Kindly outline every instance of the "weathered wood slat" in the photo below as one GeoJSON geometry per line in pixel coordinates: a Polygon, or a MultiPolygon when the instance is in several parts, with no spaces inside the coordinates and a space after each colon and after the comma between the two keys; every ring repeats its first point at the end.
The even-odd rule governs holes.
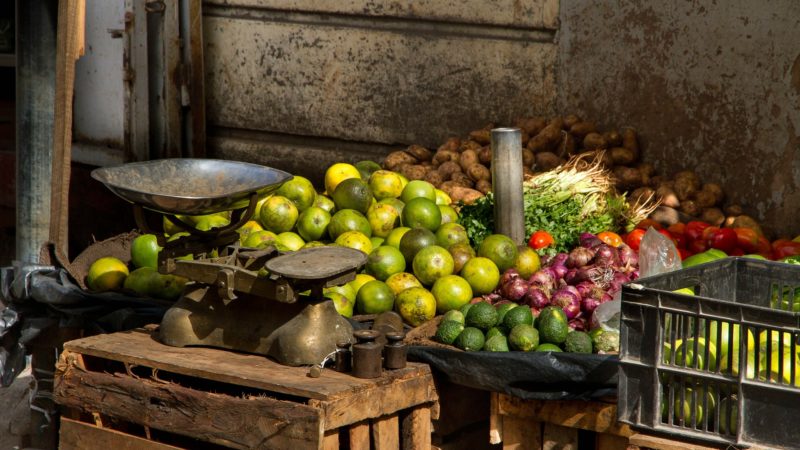
{"type": "Polygon", "coordinates": [[[349,426],[350,450],[370,450],[370,425],[368,420],[349,426]]]}
{"type": "Polygon", "coordinates": [[[240,398],[194,390],[175,384],[158,382],[129,376],[83,371],[73,366],[68,366],[60,372],[54,391],[56,401],[61,405],[86,411],[92,411],[135,423],[237,448],[267,448],[318,449],[322,439],[322,425],[319,411],[306,405],[262,397],[240,398]]]}
{"type": "Polygon", "coordinates": [[[503,440],[503,418],[499,412],[499,393],[495,392],[490,393],[490,414],[489,421],[490,419],[489,432],[489,442],[493,445],[500,444],[503,440]]]}
{"type": "Polygon", "coordinates": [[[578,429],[566,427],[549,423],[545,423],[543,427],[542,440],[542,450],[578,450],[578,429]]]}
{"type": "Polygon", "coordinates": [[[400,445],[399,440],[399,420],[398,415],[394,414],[389,416],[374,419],[372,424],[373,442],[375,450],[398,450],[400,445]]]}
{"type": "Polygon", "coordinates": [[[403,450],[428,449],[431,444],[431,420],[430,409],[427,405],[413,409],[407,416],[403,418],[401,425],[401,440],[403,450]]]}
{"type": "Polygon", "coordinates": [[[134,329],[134,331],[94,336],[65,343],[65,349],[77,353],[169,371],[180,374],[260,389],[268,391],[313,399],[326,400],[349,396],[353,393],[371,390],[377,386],[408,378],[415,378],[431,372],[427,365],[411,362],[403,369],[388,371],[379,379],[360,379],[331,370],[325,370],[320,377],[309,383],[306,368],[294,368],[282,365],[262,356],[209,348],[194,347],[189,349],[168,346],[160,343],[148,332],[134,329]]]}
{"type": "Polygon", "coordinates": [[[543,440],[542,439],[542,423],[533,420],[506,416],[503,419],[503,450],[538,450],[542,449],[543,440]]]}
{"type": "Polygon", "coordinates": [[[322,444],[322,450],[339,450],[340,446],[339,435],[339,430],[331,430],[326,432],[325,432],[322,444]]]}
{"type": "Polygon", "coordinates": [[[603,433],[598,433],[596,439],[596,450],[637,450],[638,447],[629,445],[629,438],[603,433]]]}
{"type": "Polygon", "coordinates": [[[179,448],[109,429],[102,428],[81,422],[62,417],[60,427],[59,450],[88,450],[93,449],[112,450],[179,450],[179,448]]]}
{"type": "Polygon", "coordinates": [[[524,400],[511,396],[499,394],[499,411],[500,415],[526,418],[561,425],[567,427],[617,435],[627,437],[631,436],[633,432],[628,425],[617,423],[617,417],[616,404],[587,401],[571,400],[557,401],[535,400],[524,400]]]}

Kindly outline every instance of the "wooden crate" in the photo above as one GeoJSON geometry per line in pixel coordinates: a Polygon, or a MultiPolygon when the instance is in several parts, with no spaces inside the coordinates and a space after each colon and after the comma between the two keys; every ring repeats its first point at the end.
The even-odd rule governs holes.
{"type": "MultiPolygon", "coordinates": [[[[366,380],[326,369],[319,378],[308,377],[307,368],[284,366],[262,356],[205,348],[178,348],[166,346],[156,341],[153,330],[136,330],[129,332],[100,335],[67,342],[58,363],[54,393],[56,401],[64,409],[61,437],[61,449],[125,448],[113,443],[125,436],[180,448],[213,448],[370,449],[428,449],[431,441],[431,419],[438,417],[438,398],[429,366],[411,362],[405,369],[385,371],[381,378],[366,380]],[[76,430],[90,430],[96,438],[75,440],[76,430]]],[[[172,448],[168,447],[144,447],[135,445],[129,448],[172,448]]]]}
{"type": "Polygon", "coordinates": [[[629,439],[634,433],[628,426],[617,422],[616,404],[594,401],[562,400],[558,401],[532,400],[525,400],[499,393],[492,393],[490,411],[490,441],[493,445],[502,443],[503,450],[573,450],[591,448],[598,450],[631,450],[639,448],[630,444],[629,439]]]}

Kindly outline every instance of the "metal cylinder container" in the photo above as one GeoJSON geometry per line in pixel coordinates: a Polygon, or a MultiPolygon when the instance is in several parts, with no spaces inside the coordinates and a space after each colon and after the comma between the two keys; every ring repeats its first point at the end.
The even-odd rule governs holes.
{"type": "Polygon", "coordinates": [[[492,191],[494,195],[494,214],[495,232],[506,235],[519,245],[525,242],[524,212],[523,201],[523,172],[521,131],[517,128],[497,128],[491,130],[491,139],[492,159],[491,163],[492,181],[492,191]]]}
{"type": "Polygon", "coordinates": [[[403,340],[405,336],[403,332],[386,332],[386,338],[388,342],[384,349],[384,367],[390,370],[397,369],[401,369],[406,366],[407,356],[407,348],[403,340]]]}
{"type": "Polygon", "coordinates": [[[380,336],[380,332],[373,330],[357,330],[353,334],[357,341],[352,347],[353,359],[352,366],[352,372],[355,377],[362,378],[376,378],[381,376],[382,372],[382,354],[383,346],[374,341],[380,336]]]}

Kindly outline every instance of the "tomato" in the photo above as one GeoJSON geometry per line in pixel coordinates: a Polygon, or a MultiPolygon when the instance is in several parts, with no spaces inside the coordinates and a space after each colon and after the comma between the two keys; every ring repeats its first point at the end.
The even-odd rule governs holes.
{"type": "Polygon", "coordinates": [[[773,259],[777,260],[782,259],[789,256],[800,255],[800,243],[788,240],[789,239],[778,239],[772,243],[772,255],[773,259]]]}
{"type": "Polygon", "coordinates": [[[642,229],[646,230],[651,226],[657,230],[661,230],[663,227],[660,223],[654,220],[650,219],[645,219],[641,221],[636,225],[637,230],[638,229],[642,229]]]}
{"type": "Polygon", "coordinates": [[[678,248],[678,250],[681,260],[683,260],[687,258],[692,255],[693,255],[693,253],[686,249],[682,248],[678,248]]]}
{"type": "Polygon", "coordinates": [[[704,252],[708,249],[708,245],[706,241],[701,239],[696,239],[698,240],[693,240],[688,243],[687,250],[695,254],[704,252]]]}
{"type": "Polygon", "coordinates": [[[622,238],[616,233],[609,231],[605,231],[598,234],[597,237],[602,241],[608,245],[613,247],[617,247],[623,243],[622,238]]]}
{"type": "Polygon", "coordinates": [[[686,227],[686,224],[685,224],[681,222],[677,222],[677,223],[671,225],[666,229],[675,237],[684,235],[686,227]]]}
{"type": "Polygon", "coordinates": [[[709,226],[705,228],[702,231],[700,239],[704,240],[711,248],[711,241],[714,234],[718,232],[720,228],[716,226],[709,226]]]}
{"type": "Polygon", "coordinates": [[[732,229],[737,234],[738,246],[746,253],[754,253],[758,251],[759,243],[758,234],[750,228],[740,227],[732,229]]]}
{"type": "Polygon", "coordinates": [[[743,256],[745,253],[741,248],[737,247],[727,254],[730,256],[743,256]]]}
{"type": "Polygon", "coordinates": [[[686,237],[689,242],[694,241],[700,239],[702,235],[704,229],[712,225],[705,222],[699,221],[689,221],[685,226],[684,236],[686,237]]]}
{"type": "Polygon", "coordinates": [[[686,249],[687,241],[684,235],[680,234],[673,234],[672,238],[676,245],[676,247],[680,249],[682,248],[686,249]]]}
{"type": "Polygon", "coordinates": [[[639,250],[640,244],[643,237],[646,232],[645,230],[640,228],[636,228],[628,234],[626,236],[624,242],[636,252],[640,251],[639,250]]]}
{"type": "Polygon", "coordinates": [[[758,242],[757,249],[756,253],[771,259],[772,245],[769,240],[768,240],[763,236],[758,236],[758,242]]]}
{"type": "Polygon", "coordinates": [[[544,248],[554,244],[554,239],[547,231],[540,230],[533,233],[529,239],[528,246],[536,250],[544,248]]]}
{"type": "Polygon", "coordinates": [[[736,232],[730,228],[721,228],[712,233],[708,241],[710,247],[718,249],[730,255],[738,246],[738,238],[736,232]]]}

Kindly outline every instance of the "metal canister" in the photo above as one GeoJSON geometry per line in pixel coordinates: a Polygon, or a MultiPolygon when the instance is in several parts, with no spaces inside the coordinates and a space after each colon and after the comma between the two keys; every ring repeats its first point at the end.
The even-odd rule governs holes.
{"type": "Polygon", "coordinates": [[[406,367],[407,355],[407,348],[403,340],[405,336],[403,332],[386,332],[386,338],[388,342],[384,350],[384,367],[387,369],[400,369],[406,367]]]}
{"type": "Polygon", "coordinates": [[[337,352],[335,358],[335,363],[334,370],[341,372],[350,372],[352,369],[352,356],[351,343],[347,341],[341,341],[336,344],[337,348],[337,352]]]}
{"type": "Polygon", "coordinates": [[[383,347],[374,341],[380,336],[380,332],[373,330],[357,330],[353,334],[357,341],[352,347],[352,371],[353,375],[359,378],[376,378],[381,376],[382,372],[382,351],[383,347]]]}

